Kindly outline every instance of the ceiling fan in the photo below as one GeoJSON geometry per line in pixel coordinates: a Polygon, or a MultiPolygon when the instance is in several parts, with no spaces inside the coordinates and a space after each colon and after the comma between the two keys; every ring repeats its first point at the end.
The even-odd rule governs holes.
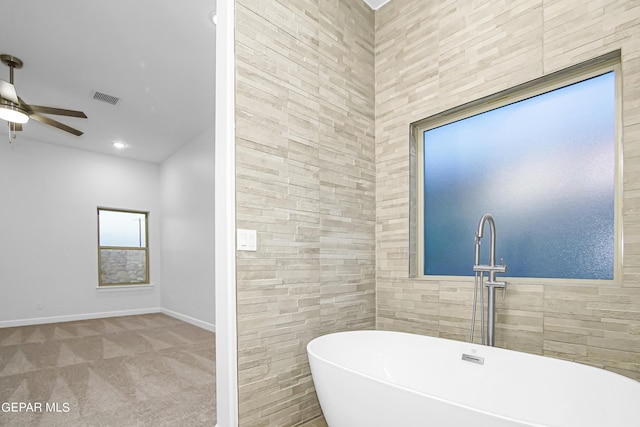
{"type": "Polygon", "coordinates": [[[43,115],[46,114],[82,118],[88,117],[81,111],[27,104],[18,96],[14,84],[14,69],[22,69],[23,63],[19,58],[6,54],[1,54],[0,57],[1,62],[10,68],[10,81],[0,80],[0,119],[6,120],[9,124],[10,132],[22,131],[22,124],[27,123],[30,118],[40,122],[57,128],[77,136],[83,135],[83,132],[43,115]]]}

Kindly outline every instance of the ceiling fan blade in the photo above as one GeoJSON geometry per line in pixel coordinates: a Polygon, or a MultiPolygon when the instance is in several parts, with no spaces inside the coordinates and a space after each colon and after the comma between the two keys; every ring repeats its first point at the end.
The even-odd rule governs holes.
{"type": "Polygon", "coordinates": [[[64,124],[55,120],[49,118],[45,116],[40,115],[36,113],[30,114],[30,118],[31,118],[42,123],[47,124],[62,130],[73,134],[77,136],[80,136],[84,133],[80,131],[64,124]]]}
{"type": "Polygon", "coordinates": [[[36,105],[29,105],[30,110],[36,113],[50,114],[57,115],[82,118],[87,118],[87,116],[81,111],[72,110],[59,108],[42,106],[36,105]]]}
{"type": "Polygon", "coordinates": [[[6,100],[14,103],[19,105],[19,101],[14,85],[4,80],[0,80],[0,97],[6,100]]]}

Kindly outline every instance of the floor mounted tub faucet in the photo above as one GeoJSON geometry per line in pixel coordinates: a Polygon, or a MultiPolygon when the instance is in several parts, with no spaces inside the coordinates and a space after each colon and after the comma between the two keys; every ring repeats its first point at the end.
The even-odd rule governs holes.
{"type": "MultiPolygon", "coordinates": [[[[488,294],[487,319],[486,332],[487,340],[486,344],[490,346],[494,346],[495,340],[495,321],[496,313],[495,304],[496,288],[506,289],[506,281],[496,281],[496,273],[506,273],[507,269],[503,259],[501,259],[501,265],[496,265],[496,235],[495,222],[491,214],[484,214],[481,218],[479,224],[478,229],[475,235],[475,259],[473,270],[475,273],[476,280],[474,292],[474,299],[472,321],[475,324],[476,300],[478,284],[482,294],[484,293],[483,284],[487,287],[488,294]],[[489,265],[484,265],[480,264],[480,244],[483,237],[485,225],[488,222],[490,230],[490,246],[489,265]],[[488,276],[488,280],[484,281],[485,272],[488,276]]],[[[484,325],[484,303],[482,303],[482,320],[481,324],[482,332],[482,344],[485,344],[484,325]]],[[[473,340],[473,326],[472,324],[471,340],[473,340]]]]}

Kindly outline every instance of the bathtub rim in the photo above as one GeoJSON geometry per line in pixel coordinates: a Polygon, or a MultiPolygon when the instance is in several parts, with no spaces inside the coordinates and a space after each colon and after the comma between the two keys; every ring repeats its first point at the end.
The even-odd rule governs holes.
{"type": "MultiPolygon", "coordinates": [[[[415,395],[426,397],[457,407],[476,412],[508,421],[518,423],[528,427],[549,427],[548,425],[504,415],[494,412],[471,406],[439,397],[410,388],[388,380],[384,380],[373,376],[367,373],[344,366],[332,361],[313,352],[312,348],[314,343],[317,345],[321,341],[328,340],[330,336],[341,335],[354,335],[361,334],[374,335],[379,333],[419,337],[426,338],[430,340],[442,340],[454,343],[458,345],[465,344],[470,345],[472,349],[482,349],[489,352],[496,351],[503,351],[511,353],[517,353],[528,358],[539,358],[539,357],[551,359],[556,363],[568,365],[578,365],[579,369],[594,370],[604,371],[604,373],[619,377],[623,380],[634,383],[636,387],[640,387],[640,382],[615,372],[577,362],[570,361],[547,356],[538,355],[499,347],[491,347],[479,344],[456,340],[452,339],[399,331],[387,330],[354,330],[348,331],[333,332],[318,336],[310,341],[306,346],[308,358],[312,356],[317,359],[336,368],[364,377],[375,382],[397,388],[415,395]]],[[[311,371],[312,375],[313,380],[313,371],[311,371]]]]}

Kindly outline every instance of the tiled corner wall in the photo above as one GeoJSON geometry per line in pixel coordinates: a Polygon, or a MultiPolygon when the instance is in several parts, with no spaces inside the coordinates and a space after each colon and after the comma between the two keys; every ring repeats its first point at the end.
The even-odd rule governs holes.
{"type": "Polygon", "coordinates": [[[375,218],[374,63],[373,12],[360,0],[236,0],[236,135],[237,228],[257,230],[258,242],[257,252],[237,252],[237,299],[239,418],[241,426],[294,426],[321,414],[310,375],[305,345],[315,337],[329,332],[353,329],[372,329],[375,325],[375,218]]]}
{"type": "Polygon", "coordinates": [[[623,188],[624,275],[621,287],[527,284],[510,283],[505,301],[498,299],[496,342],[498,346],[577,361],[606,368],[640,380],[640,1],[523,0],[441,1],[392,0],[375,13],[376,108],[377,280],[377,328],[408,331],[463,340],[467,340],[471,316],[472,282],[410,279],[408,274],[409,186],[409,123],[615,50],[621,49],[622,78],[624,183],[623,188]]]}

